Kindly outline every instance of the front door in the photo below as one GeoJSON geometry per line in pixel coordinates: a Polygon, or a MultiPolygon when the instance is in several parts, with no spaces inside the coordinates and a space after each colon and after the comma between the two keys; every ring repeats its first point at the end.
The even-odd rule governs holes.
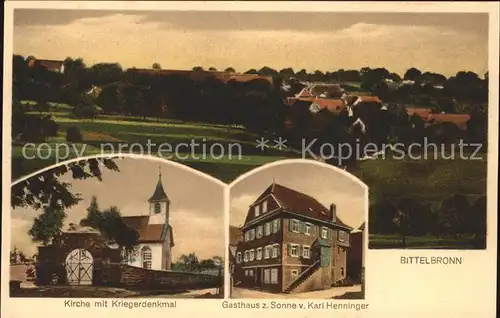
{"type": "Polygon", "coordinates": [[[255,284],[256,286],[260,286],[261,285],[262,275],[262,268],[255,268],[255,284]]]}
{"type": "Polygon", "coordinates": [[[73,285],[92,285],[93,269],[93,258],[89,251],[82,249],[75,249],[70,252],[66,257],[65,266],[67,276],[67,280],[68,284],[73,285]]]}
{"type": "Polygon", "coordinates": [[[330,265],[331,259],[331,248],[329,247],[321,246],[320,251],[320,263],[321,267],[327,267],[330,265]]]}

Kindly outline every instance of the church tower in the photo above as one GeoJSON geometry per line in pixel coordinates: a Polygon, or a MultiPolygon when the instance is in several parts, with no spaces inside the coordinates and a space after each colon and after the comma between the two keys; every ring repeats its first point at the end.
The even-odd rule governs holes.
{"type": "Polygon", "coordinates": [[[152,196],[148,200],[150,212],[149,224],[169,224],[169,217],[170,201],[164,190],[162,183],[161,174],[161,168],[159,168],[159,178],[156,187],[152,196]]]}

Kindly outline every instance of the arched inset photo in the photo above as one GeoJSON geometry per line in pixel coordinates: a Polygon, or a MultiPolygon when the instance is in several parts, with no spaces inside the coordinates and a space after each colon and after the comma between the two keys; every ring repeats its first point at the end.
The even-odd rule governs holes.
{"type": "Polygon", "coordinates": [[[365,225],[368,202],[368,188],[359,180],[342,170],[319,162],[308,160],[285,160],[259,168],[239,178],[231,184],[230,195],[231,200],[230,211],[230,297],[235,298],[293,298],[322,299],[337,298],[364,299],[364,252],[366,245],[365,225]]]}
{"type": "Polygon", "coordinates": [[[223,298],[225,239],[224,216],[224,183],[179,164],[152,157],[127,156],[118,158],[88,157],[44,170],[12,184],[11,213],[10,292],[12,297],[145,297],[184,298],[223,298]]]}

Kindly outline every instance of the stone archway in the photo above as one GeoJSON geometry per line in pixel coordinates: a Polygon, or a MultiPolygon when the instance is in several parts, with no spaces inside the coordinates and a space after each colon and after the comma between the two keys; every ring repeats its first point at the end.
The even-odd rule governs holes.
{"type": "Polygon", "coordinates": [[[84,249],[75,249],[68,253],[65,262],[65,266],[68,284],[73,285],[92,285],[93,279],[93,257],[89,251],[84,249]]]}

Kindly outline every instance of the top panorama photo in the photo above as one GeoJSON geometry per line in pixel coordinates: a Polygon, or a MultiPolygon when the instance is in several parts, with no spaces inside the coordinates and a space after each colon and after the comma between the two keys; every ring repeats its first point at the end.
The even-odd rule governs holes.
{"type": "Polygon", "coordinates": [[[370,207],[368,226],[370,248],[486,249],[486,187],[488,147],[488,15],[481,13],[359,13],[122,11],[31,9],[17,9],[14,14],[12,65],[12,181],[17,180],[56,163],[80,156],[124,152],[157,156],[179,162],[229,183],[242,174],[269,162],[290,158],[316,160],[341,167],[369,185],[370,207]]]}

